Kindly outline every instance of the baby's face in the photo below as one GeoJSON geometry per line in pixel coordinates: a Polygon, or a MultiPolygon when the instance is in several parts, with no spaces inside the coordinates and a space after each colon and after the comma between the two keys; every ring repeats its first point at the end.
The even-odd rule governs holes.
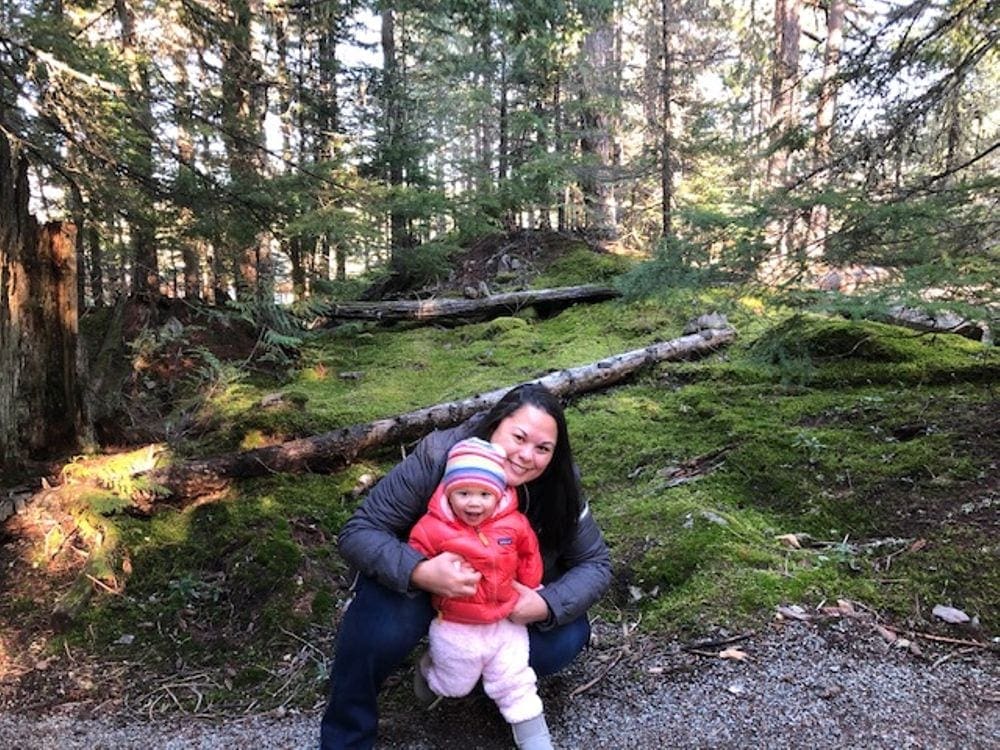
{"type": "Polygon", "coordinates": [[[491,516],[497,505],[499,498],[491,492],[478,487],[459,487],[451,488],[448,498],[451,509],[459,520],[470,526],[476,527],[491,516]]]}

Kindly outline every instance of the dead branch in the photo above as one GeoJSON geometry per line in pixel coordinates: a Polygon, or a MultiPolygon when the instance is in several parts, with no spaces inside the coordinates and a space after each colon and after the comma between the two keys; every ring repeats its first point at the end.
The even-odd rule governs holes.
{"type": "Polygon", "coordinates": [[[325,327],[352,320],[383,322],[413,321],[484,320],[505,313],[509,314],[533,306],[543,315],[575,304],[606,301],[621,296],[614,288],[595,285],[576,286],[523,291],[492,295],[477,299],[451,298],[435,298],[424,300],[406,300],[375,302],[344,302],[332,304],[310,327],[325,327]]]}
{"type": "MultiPolygon", "coordinates": [[[[143,510],[149,510],[158,500],[171,499],[188,502],[207,495],[216,495],[227,489],[232,479],[254,477],[274,473],[328,472],[348,464],[360,454],[393,442],[415,439],[435,429],[456,425],[478,412],[491,408],[512,386],[505,387],[457,401],[443,403],[396,416],[262,448],[191,461],[153,470],[147,476],[157,494],[143,510]]],[[[574,395],[606,387],[623,380],[648,364],[700,357],[730,343],[736,335],[732,328],[706,330],[624,353],[583,366],[557,371],[531,381],[543,385],[558,396],[574,395]]]]}

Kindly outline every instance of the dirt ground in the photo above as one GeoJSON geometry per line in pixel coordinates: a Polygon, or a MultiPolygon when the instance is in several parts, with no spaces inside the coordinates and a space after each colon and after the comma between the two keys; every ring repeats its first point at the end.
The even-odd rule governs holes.
{"type": "MultiPolygon", "coordinates": [[[[716,634],[714,641],[685,644],[641,635],[632,624],[595,623],[592,647],[562,674],[542,680],[540,689],[555,748],[587,750],[635,750],[667,745],[676,748],[846,748],[949,750],[957,747],[990,749],[1000,747],[1000,663],[995,642],[943,642],[912,634],[890,644],[870,614],[859,611],[839,617],[804,611],[805,620],[776,619],[750,632],[716,634]]],[[[22,709],[0,711],[0,746],[28,750],[59,748],[138,750],[151,746],[177,750],[224,748],[302,749],[317,747],[321,704],[312,709],[234,714],[224,717],[175,716],[155,721],[121,710],[118,703],[88,704],[68,702],[40,711],[22,709]]],[[[429,712],[417,707],[410,693],[410,671],[402,671],[386,686],[377,747],[411,750],[495,750],[511,747],[509,731],[489,699],[480,690],[463,699],[448,699],[429,712]]]]}

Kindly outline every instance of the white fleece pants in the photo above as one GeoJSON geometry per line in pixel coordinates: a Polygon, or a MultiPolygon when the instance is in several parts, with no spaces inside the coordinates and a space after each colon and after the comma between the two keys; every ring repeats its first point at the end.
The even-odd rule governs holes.
{"type": "Polygon", "coordinates": [[[481,675],[486,694],[495,701],[505,720],[512,724],[542,715],[543,707],[537,692],[535,671],[528,666],[529,644],[527,629],[506,619],[491,624],[470,624],[450,622],[437,617],[429,628],[429,652],[422,658],[420,666],[431,690],[436,694],[451,697],[468,695],[481,675]]]}

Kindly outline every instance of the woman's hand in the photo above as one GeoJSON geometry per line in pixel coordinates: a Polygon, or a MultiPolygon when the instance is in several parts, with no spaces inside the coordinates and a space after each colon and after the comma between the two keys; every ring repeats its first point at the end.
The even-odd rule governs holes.
{"type": "Polygon", "coordinates": [[[415,587],[446,598],[468,597],[474,594],[482,576],[458,554],[451,552],[443,552],[434,557],[416,564],[411,574],[411,582],[415,587]]]}
{"type": "Polygon", "coordinates": [[[512,622],[525,625],[547,619],[550,613],[547,603],[536,591],[516,581],[512,582],[519,597],[514,609],[508,617],[512,622]]]}

